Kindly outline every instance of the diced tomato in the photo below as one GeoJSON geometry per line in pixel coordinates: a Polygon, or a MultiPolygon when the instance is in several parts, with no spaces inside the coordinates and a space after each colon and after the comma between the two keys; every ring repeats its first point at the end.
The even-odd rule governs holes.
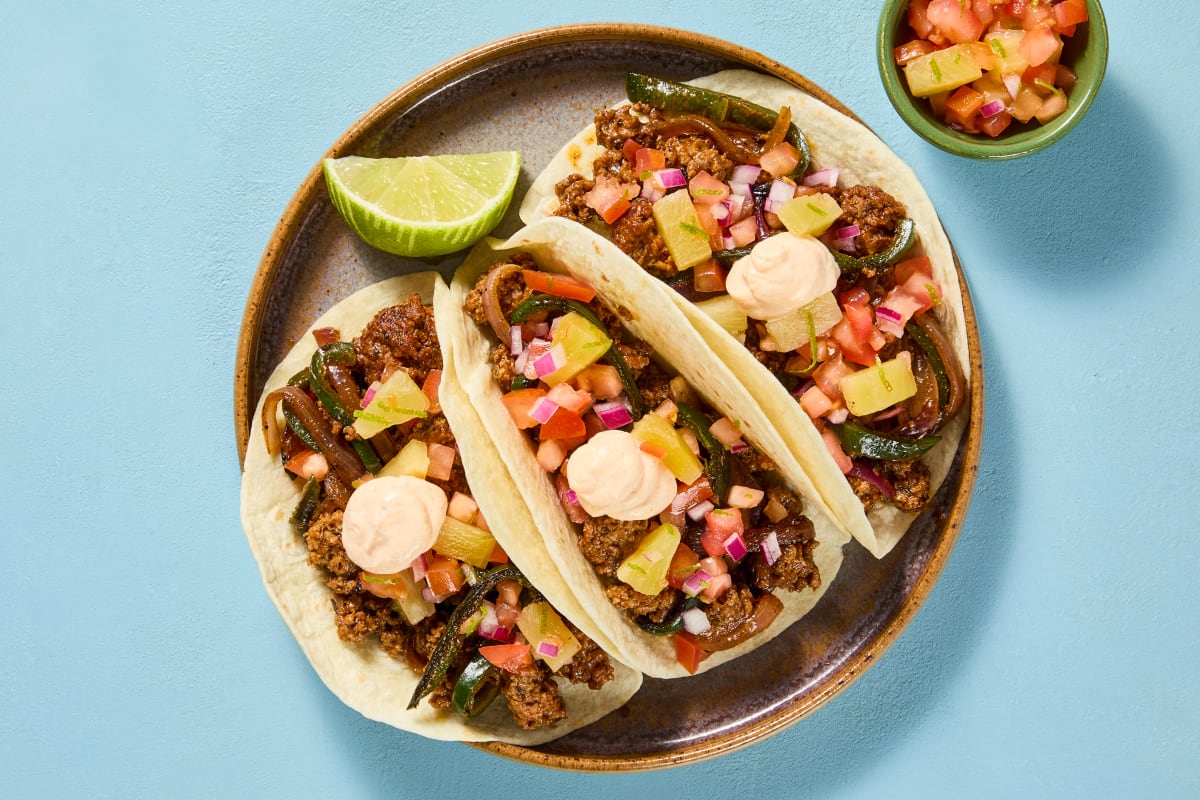
{"type": "Polygon", "coordinates": [[[718,599],[726,593],[732,586],[732,576],[727,573],[713,575],[707,586],[701,593],[701,599],[705,602],[710,603],[718,599]]]}
{"type": "Polygon", "coordinates": [[[442,374],[442,370],[438,369],[434,369],[429,372],[422,386],[422,391],[431,403],[427,413],[434,414],[440,413],[441,410],[439,402],[439,391],[442,374]]]}
{"type": "Polygon", "coordinates": [[[1073,37],[1077,29],[1077,25],[1073,25],[1061,26],[1055,25],[1054,28],[1061,36],[1068,37],[1073,37]]]}
{"type": "Polygon", "coordinates": [[[508,672],[515,674],[528,667],[532,666],[533,662],[530,646],[525,642],[524,644],[485,645],[478,648],[478,652],[493,665],[508,672]]]}
{"type": "Polygon", "coordinates": [[[844,451],[839,440],[833,430],[829,429],[825,429],[822,433],[822,438],[828,451],[843,474],[847,473],[853,468],[853,464],[850,458],[844,451]]]}
{"type": "Polygon", "coordinates": [[[538,425],[538,421],[529,415],[529,411],[538,400],[547,396],[546,390],[535,387],[510,391],[501,397],[502,402],[519,429],[525,429],[534,427],[538,425]]]}
{"type": "Polygon", "coordinates": [[[505,551],[498,542],[494,546],[492,552],[489,557],[489,563],[501,564],[505,564],[509,563],[509,557],[505,551]]]}
{"type": "Polygon", "coordinates": [[[945,115],[947,122],[956,123],[963,126],[970,125],[984,103],[985,99],[984,95],[968,86],[962,86],[953,92],[947,100],[946,104],[945,115]]]}
{"type": "Polygon", "coordinates": [[[536,461],[545,472],[552,473],[558,470],[567,457],[569,450],[564,439],[552,439],[539,442],[536,453],[536,461]]]}
{"type": "Polygon", "coordinates": [[[587,367],[576,376],[575,383],[579,389],[590,392],[595,399],[605,400],[615,398],[625,390],[616,367],[606,364],[592,364],[587,367]]]}
{"type": "Polygon", "coordinates": [[[429,459],[429,465],[426,472],[427,477],[437,480],[450,480],[457,453],[454,447],[430,441],[427,446],[429,459]]]}
{"type": "Polygon", "coordinates": [[[695,674],[703,660],[707,657],[708,653],[699,644],[691,634],[681,631],[675,635],[675,651],[677,660],[689,674],[695,674]]]}
{"type": "Polygon", "coordinates": [[[799,163],[799,153],[791,143],[784,140],[760,156],[760,164],[761,168],[774,177],[779,177],[791,173],[799,163]]]}
{"type": "Polygon", "coordinates": [[[933,43],[925,39],[915,39],[904,44],[894,48],[893,55],[895,62],[898,66],[904,66],[919,57],[925,55],[938,49],[933,43]]]}
{"type": "Polygon", "coordinates": [[[550,273],[537,270],[522,270],[522,274],[526,284],[532,291],[546,293],[584,302],[590,302],[596,295],[595,290],[586,284],[568,275],[550,273]]]}
{"type": "Polygon", "coordinates": [[[666,168],[665,152],[657,149],[642,147],[637,151],[634,160],[634,173],[641,180],[645,180],[647,173],[666,168]]]}
{"type": "Polygon", "coordinates": [[[360,575],[360,585],[366,591],[379,597],[391,599],[402,599],[407,596],[408,590],[407,585],[402,578],[402,573],[386,574],[379,574],[362,571],[360,575]]]}
{"type": "Polygon", "coordinates": [[[1071,69],[1060,63],[1057,65],[1055,79],[1053,83],[1065,92],[1070,92],[1077,82],[1077,74],[1071,69]]]}
{"type": "Polygon", "coordinates": [[[979,19],[981,24],[986,27],[994,21],[996,16],[995,10],[992,4],[989,0],[972,0],[972,9],[979,19]]]}
{"type": "Polygon", "coordinates": [[[560,406],[539,429],[539,440],[558,440],[586,436],[586,427],[581,415],[560,406]]]}
{"type": "Polygon", "coordinates": [[[744,524],[741,512],[735,509],[717,509],[705,515],[706,526],[701,538],[701,545],[709,556],[722,556],[725,552],[724,542],[732,535],[740,535],[744,533],[744,524]]]}
{"type": "Polygon", "coordinates": [[[840,304],[859,304],[864,305],[870,303],[870,294],[862,287],[855,286],[841,293],[837,298],[840,304]]]}
{"type": "Polygon", "coordinates": [[[811,418],[815,419],[824,415],[833,409],[835,404],[833,400],[822,391],[820,387],[814,385],[804,392],[800,399],[800,406],[811,418]]]}
{"type": "Polygon", "coordinates": [[[434,555],[428,558],[427,571],[425,578],[431,591],[435,597],[444,597],[455,593],[465,585],[465,577],[461,568],[461,562],[455,559],[443,556],[434,555]]]}
{"type": "Polygon", "coordinates": [[[1022,27],[1028,31],[1047,24],[1051,24],[1053,15],[1051,7],[1046,2],[1028,3],[1024,13],[1021,18],[1022,27]]]}
{"type": "Polygon", "coordinates": [[[700,560],[698,555],[685,544],[680,542],[668,568],[667,579],[669,585],[677,589],[682,589],[683,583],[694,571],[700,560]]]}
{"type": "Polygon", "coordinates": [[[636,197],[641,187],[634,188],[621,184],[616,178],[602,174],[596,178],[593,189],[584,196],[586,205],[596,211],[607,223],[612,224],[629,210],[631,198],[636,197]]]}
{"type": "Polygon", "coordinates": [[[726,274],[724,269],[714,258],[693,267],[693,281],[694,289],[698,292],[721,292],[725,291],[726,274]]]}
{"type": "Polygon", "coordinates": [[[931,280],[932,276],[932,265],[930,259],[926,256],[919,256],[900,261],[893,267],[893,272],[895,283],[900,284],[906,283],[913,274],[920,274],[931,280]]]}
{"type": "Polygon", "coordinates": [[[1002,111],[989,117],[980,119],[977,124],[979,130],[993,138],[999,136],[1012,122],[1012,115],[1006,111],[1002,111]]]}
{"type": "Polygon", "coordinates": [[[1021,81],[1027,85],[1032,86],[1044,91],[1045,87],[1038,84],[1039,79],[1044,84],[1054,86],[1057,73],[1057,68],[1055,64],[1045,63],[1038,66],[1030,66],[1025,69],[1021,76],[1021,81]]]}
{"type": "Polygon", "coordinates": [[[909,25],[918,37],[928,40],[933,30],[933,26],[928,17],[929,0],[910,0],[907,9],[907,20],[909,25]]]}
{"type": "Polygon", "coordinates": [[[697,219],[701,227],[710,239],[710,243],[714,241],[720,242],[721,230],[720,224],[714,216],[712,212],[713,205],[694,205],[697,219]]]}
{"type": "Polygon", "coordinates": [[[709,172],[702,170],[690,179],[688,186],[695,206],[710,205],[720,202],[730,195],[730,188],[725,182],[718,179],[709,172]]]}
{"type": "Polygon", "coordinates": [[[298,477],[306,479],[312,477],[319,481],[323,481],[328,475],[330,467],[327,459],[322,453],[305,448],[297,453],[284,464],[284,468],[298,477]]]}
{"type": "Polygon", "coordinates": [[[643,149],[639,143],[632,139],[627,139],[622,148],[623,155],[626,161],[632,163],[636,163],[636,155],[639,149],[643,149]]]}
{"type": "Polygon", "coordinates": [[[1027,32],[1018,46],[1018,51],[1031,66],[1038,66],[1052,59],[1061,48],[1061,41],[1058,35],[1047,26],[1038,26],[1027,32]]]}
{"type": "Polygon", "coordinates": [[[931,0],[928,5],[927,14],[930,23],[948,39],[955,43],[964,43],[978,40],[982,35],[984,26],[971,6],[958,0],[931,0]]]}
{"type": "Polygon", "coordinates": [[[872,334],[875,333],[873,312],[869,305],[857,303],[843,303],[843,319],[835,325],[831,332],[831,336],[838,344],[845,358],[855,363],[867,366],[874,365],[876,352],[872,345],[872,334]]]}
{"type": "Polygon", "coordinates": [[[577,414],[583,414],[592,404],[593,398],[590,392],[572,387],[569,383],[564,382],[552,387],[547,394],[548,399],[554,402],[561,407],[577,414]]]}
{"type": "Polygon", "coordinates": [[[706,476],[702,476],[686,487],[681,488],[672,502],[671,507],[673,511],[683,512],[690,508],[694,505],[712,497],[713,493],[709,480],[706,476]]]}

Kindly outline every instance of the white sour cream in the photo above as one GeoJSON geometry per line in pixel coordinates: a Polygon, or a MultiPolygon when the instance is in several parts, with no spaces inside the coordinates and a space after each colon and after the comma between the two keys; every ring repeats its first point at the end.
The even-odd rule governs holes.
{"type": "Polygon", "coordinates": [[[826,246],[812,236],[798,236],[785,232],[768,237],[754,246],[750,253],[733,264],[726,280],[727,291],[739,309],[749,317],[760,321],[770,321],[783,317],[835,288],[840,272],[837,262],[826,246]]]}
{"type": "Polygon", "coordinates": [[[677,481],[661,460],[641,450],[638,442],[632,434],[617,430],[599,432],[572,453],[566,467],[567,481],[585,511],[592,516],[607,516],[624,521],[646,520],[655,516],[669,506],[677,492],[677,481]]]}
{"type": "Polygon", "coordinates": [[[366,571],[383,574],[397,573],[409,567],[414,560],[433,546],[447,513],[448,500],[444,491],[433,484],[412,476],[379,476],[363,483],[351,495],[343,516],[342,539],[347,554],[353,562],[366,571]]]}

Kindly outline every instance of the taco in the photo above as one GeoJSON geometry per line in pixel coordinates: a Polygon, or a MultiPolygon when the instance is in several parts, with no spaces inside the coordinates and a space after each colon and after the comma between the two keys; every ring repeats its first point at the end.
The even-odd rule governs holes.
{"type": "Polygon", "coordinates": [[[543,550],[526,552],[525,570],[554,599],[559,591],[574,595],[603,630],[617,657],[650,676],[672,678],[707,670],[758,647],[778,635],[815,605],[837,574],[848,537],[829,518],[810,481],[736,377],[723,363],[709,356],[700,337],[675,315],[659,316],[652,302],[631,292],[627,269],[611,270],[621,253],[608,241],[567,220],[548,219],[525,228],[504,243],[489,240],[475,249],[453,278],[448,299],[460,316],[453,349],[460,378],[543,534],[543,550]]]}
{"type": "Polygon", "coordinates": [[[534,524],[457,381],[442,324],[429,305],[442,279],[432,272],[393,278],[358,291],[322,316],[270,376],[257,411],[264,430],[252,434],[245,459],[240,506],[245,532],[271,598],[319,676],[342,701],[367,717],[434,739],[539,744],[592,722],[624,704],[640,685],[641,675],[608,657],[590,619],[569,595],[552,606],[520,570],[534,524]]]}
{"type": "Polygon", "coordinates": [[[525,222],[554,215],[583,223],[613,241],[647,277],[635,290],[679,309],[717,355],[731,367],[768,412],[793,454],[809,473],[838,521],[876,557],[886,556],[929,503],[947,475],[967,421],[969,360],[963,299],[952,250],[930,201],[910,169],[865,127],[781,80],[746,71],[727,71],[681,84],[630,74],[626,90],[633,102],[605,110],[538,175],[520,210],[525,222]]]}

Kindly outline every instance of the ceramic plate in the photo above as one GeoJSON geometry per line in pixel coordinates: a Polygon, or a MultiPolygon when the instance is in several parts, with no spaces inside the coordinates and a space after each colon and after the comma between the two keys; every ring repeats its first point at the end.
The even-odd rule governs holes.
{"type": "MultiPolygon", "coordinates": [[[[795,723],[849,685],[894,641],[932,589],[960,530],[974,482],[982,441],[983,380],[975,317],[963,278],[967,325],[970,337],[972,394],[969,425],[953,468],[933,505],[885,560],[875,560],[854,542],[847,547],[844,566],[819,606],[788,631],[738,661],[689,679],[649,680],[627,706],[591,726],[534,749],[494,743],[477,746],[509,758],[557,768],[615,771],[658,768],[709,758],[748,745],[795,723]]],[[[756,52],[720,40],[673,29],[621,24],[589,24],[538,30],[488,44],[441,65],[405,85],[362,117],[325,155],[394,156],[515,149],[522,151],[524,163],[518,198],[562,144],[590,121],[593,111],[623,99],[624,72],[631,69],[682,81],[727,68],[751,68],[785,79],[849,116],[854,116],[826,92],[798,74],[756,52]]],[[[316,316],[352,291],[400,272],[438,267],[448,278],[462,256],[428,262],[404,259],[373,250],[352,233],[329,203],[318,161],[285,211],[271,238],[254,279],[243,320],[235,376],[235,420],[239,454],[244,456],[252,411],[268,374],[316,316]]],[[[494,235],[505,236],[519,228],[515,202],[494,235]]]]}

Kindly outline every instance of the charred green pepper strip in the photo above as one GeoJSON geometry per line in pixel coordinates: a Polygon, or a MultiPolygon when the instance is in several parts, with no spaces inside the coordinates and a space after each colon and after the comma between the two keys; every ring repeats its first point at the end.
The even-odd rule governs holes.
{"type": "Polygon", "coordinates": [[[921,348],[925,354],[934,373],[937,385],[940,405],[945,406],[948,401],[950,392],[950,383],[945,366],[935,344],[921,327],[913,322],[909,322],[904,329],[921,348]]]}
{"type": "Polygon", "coordinates": [[[467,717],[472,718],[483,712],[497,696],[499,689],[499,671],[484,656],[477,656],[468,663],[458,678],[452,693],[452,702],[455,710],[467,717]]]}
{"type": "Polygon", "coordinates": [[[303,488],[300,499],[288,522],[299,532],[304,531],[310,522],[319,504],[321,491],[321,483],[311,475],[307,480],[303,488]]]}
{"type": "MultiPolygon", "coordinates": [[[[641,102],[673,112],[698,114],[719,125],[725,123],[742,126],[759,132],[770,132],[778,119],[778,112],[729,94],[631,72],[626,74],[626,95],[631,102],[641,102]]],[[[799,179],[806,173],[811,160],[811,149],[805,136],[793,122],[789,127],[785,139],[795,147],[800,160],[790,176],[799,179]]]]}
{"type": "MultiPolygon", "coordinates": [[[[588,307],[579,301],[548,294],[535,294],[519,304],[510,314],[510,324],[520,324],[538,312],[545,311],[561,313],[576,312],[601,331],[607,331],[607,327],[599,319],[588,307]]],[[[631,413],[635,420],[644,415],[647,410],[635,381],[631,370],[614,342],[602,358],[616,369],[631,405],[631,413]]]]}
{"type": "Polygon", "coordinates": [[[838,251],[833,251],[834,257],[843,272],[858,272],[866,268],[881,268],[896,262],[905,254],[915,241],[913,219],[905,218],[898,224],[894,238],[888,248],[881,252],[865,256],[857,257],[838,251]]]}
{"type": "Polygon", "coordinates": [[[831,425],[844,451],[850,456],[862,456],[891,461],[910,461],[921,457],[940,441],[940,436],[927,436],[920,439],[903,439],[873,432],[851,421],[840,425],[831,425]]]}
{"type": "MultiPolygon", "coordinates": [[[[286,424],[301,441],[310,449],[316,451],[320,449],[315,439],[295,413],[285,403],[281,405],[286,424]]],[[[309,381],[309,373],[307,367],[288,380],[287,385],[299,388],[307,388],[309,381]]]]}
{"type": "Polygon", "coordinates": [[[746,246],[713,252],[713,257],[723,266],[728,268],[732,266],[734,262],[750,254],[752,246],[746,246]]]}
{"type": "Polygon", "coordinates": [[[452,613],[441,636],[417,685],[407,708],[412,709],[441,683],[460,652],[466,636],[459,632],[463,622],[478,610],[489,592],[493,591],[500,582],[506,580],[515,580],[531,592],[535,602],[545,601],[543,597],[514,565],[505,565],[481,574],[478,581],[469,591],[452,613]]]}
{"type": "Polygon", "coordinates": [[[351,447],[355,450],[366,469],[373,474],[377,474],[383,467],[382,462],[370,442],[361,439],[357,439],[350,442],[351,447]]]}
{"type": "Polygon", "coordinates": [[[700,411],[685,403],[678,403],[678,419],[695,434],[700,445],[704,450],[707,456],[704,467],[705,472],[708,477],[718,505],[722,505],[726,502],[729,488],[730,474],[729,450],[711,434],[709,421],[700,411]]]}
{"type": "Polygon", "coordinates": [[[352,344],[347,342],[336,342],[317,348],[312,357],[309,370],[309,384],[314,393],[334,420],[343,426],[353,426],[355,419],[352,410],[348,409],[329,382],[325,368],[329,364],[348,366],[355,362],[356,354],[352,344]]]}
{"type": "Polygon", "coordinates": [[[677,607],[669,618],[661,623],[657,623],[640,616],[636,621],[640,629],[652,635],[662,636],[673,635],[683,629],[682,613],[698,605],[698,597],[686,597],[677,607]]]}

